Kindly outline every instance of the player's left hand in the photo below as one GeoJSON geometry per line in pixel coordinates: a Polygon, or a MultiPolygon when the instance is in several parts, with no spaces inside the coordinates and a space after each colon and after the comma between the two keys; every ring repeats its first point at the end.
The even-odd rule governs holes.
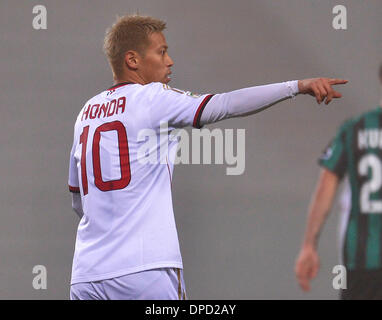
{"type": "Polygon", "coordinates": [[[333,98],[341,98],[342,94],[336,91],[331,86],[341,84],[345,84],[349,81],[343,79],[323,78],[313,78],[309,79],[299,80],[298,83],[299,93],[305,94],[309,94],[312,96],[316,97],[317,103],[320,104],[326,99],[325,104],[329,104],[333,98]]]}
{"type": "Polygon", "coordinates": [[[296,277],[301,288],[305,291],[310,291],[310,281],[315,278],[318,272],[320,264],[319,259],[317,252],[315,248],[311,246],[307,246],[302,248],[298,257],[296,261],[295,267],[295,271],[296,277]]]}

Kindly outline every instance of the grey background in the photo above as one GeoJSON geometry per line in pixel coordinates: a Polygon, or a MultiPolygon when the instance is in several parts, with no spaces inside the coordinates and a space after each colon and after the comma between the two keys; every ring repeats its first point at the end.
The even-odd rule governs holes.
{"type": "Polygon", "coordinates": [[[173,188],[175,213],[185,268],[185,276],[189,297],[196,299],[337,299],[337,292],[331,287],[331,269],[337,263],[336,236],[338,206],[334,209],[321,237],[319,249],[322,266],[311,293],[305,295],[298,288],[292,271],[304,229],[308,204],[319,170],[315,160],[344,119],[376,106],[381,95],[377,77],[377,68],[382,59],[380,38],[382,7],[381,0],[357,1],[273,0],[121,1],[25,1],[1,0],[0,5],[0,89],[1,126],[0,185],[1,220],[0,227],[0,299],[67,299],[76,229],[78,220],[71,208],[70,196],[67,190],[67,168],[75,117],[86,100],[112,84],[111,72],[101,49],[105,30],[114,20],[116,15],[136,11],[165,19],[168,25],[166,33],[171,55],[175,62],[172,86],[199,92],[223,92],[248,86],[316,76],[336,76],[349,79],[349,85],[341,88],[344,98],[327,107],[319,106],[309,96],[300,96],[250,118],[229,120],[208,127],[246,128],[246,172],[240,176],[226,176],[223,165],[184,165],[176,167],[173,188]],[[332,7],[341,3],[346,5],[348,12],[348,31],[337,31],[332,28],[332,7]],[[46,5],[48,12],[48,29],[37,31],[32,28],[32,7],[37,4],[46,5]],[[40,263],[48,269],[48,289],[36,291],[32,286],[32,267],[40,263]]]}

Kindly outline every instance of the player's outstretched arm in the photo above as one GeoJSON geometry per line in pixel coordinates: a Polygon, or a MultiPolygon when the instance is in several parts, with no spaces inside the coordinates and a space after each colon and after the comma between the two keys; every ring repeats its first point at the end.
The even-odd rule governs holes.
{"type": "Polygon", "coordinates": [[[333,98],[340,98],[341,94],[333,89],[333,85],[343,84],[347,83],[347,80],[326,78],[315,78],[313,79],[305,79],[252,87],[214,95],[207,104],[202,113],[200,121],[202,125],[219,121],[225,119],[235,117],[241,117],[251,115],[266,109],[275,104],[286,99],[291,98],[299,94],[308,94],[314,96],[319,104],[326,99],[326,104],[330,103],[333,98]]]}
{"type": "Polygon", "coordinates": [[[319,234],[331,208],[338,185],[339,181],[338,177],[333,173],[326,169],[322,169],[315,192],[312,199],[309,211],[308,219],[303,243],[298,257],[296,261],[295,270],[296,277],[301,288],[305,291],[310,291],[310,281],[316,276],[319,269],[319,258],[317,253],[317,249],[319,234]]]}

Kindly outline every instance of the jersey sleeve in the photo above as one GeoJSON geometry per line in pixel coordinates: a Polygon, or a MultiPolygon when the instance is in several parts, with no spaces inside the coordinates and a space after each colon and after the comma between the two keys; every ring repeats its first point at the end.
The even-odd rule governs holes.
{"type": "Polygon", "coordinates": [[[323,152],[321,156],[319,157],[318,162],[320,166],[332,172],[337,175],[341,180],[346,173],[348,161],[346,150],[346,134],[345,125],[343,125],[338,131],[335,137],[329,144],[323,152]]]}
{"type": "Polygon", "coordinates": [[[173,88],[167,85],[160,83],[154,83],[152,86],[152,91],[150,106],[150,115],[151,124],[154,129],[158,129],[162,123],[167,123],[169,130],[191,126],[195,128],[201,128],[200,119],[203,111],[208,102],[212,98],[213,94],[207,94],[199,95],[173,88]]]}
{"type": "Polygon", "coordinates": [[[78,193],[80,192],[78,174],[77,164],[74,155],[76,148],[76,146],[75,137],[74,140],[70,154],[69,167],[69,172],[68,183],[69,191],[73,193],[78,193]]]}

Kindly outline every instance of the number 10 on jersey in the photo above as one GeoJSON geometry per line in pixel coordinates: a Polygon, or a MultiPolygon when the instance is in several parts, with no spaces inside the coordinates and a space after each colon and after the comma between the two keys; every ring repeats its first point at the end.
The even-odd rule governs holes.
{"type": "MultiPolygon", "coordinates": [[[[108,191],[123,189],[130,183],[131,178],[128,143],[126,130],[123,124],[119,121],[114,121],[100,125],[94,132],[92,143],[92,157],[94,180],[95,186],[100,190],[105,192],[108,191]],[[104,181],[102,178],[100,152],[101,132],[117,131],[118,139],[118,144],[120,167],[121,178],[117,180],[104,181]]],[[[85,126],[80,137],[80,144],[82,144],[81,159],[80,163],[81,165],[81,175],[83,191],[84,196],[88,194],[88,179],[86,161],[87,144],[89,136],[89,126],[85,126]]]]}

